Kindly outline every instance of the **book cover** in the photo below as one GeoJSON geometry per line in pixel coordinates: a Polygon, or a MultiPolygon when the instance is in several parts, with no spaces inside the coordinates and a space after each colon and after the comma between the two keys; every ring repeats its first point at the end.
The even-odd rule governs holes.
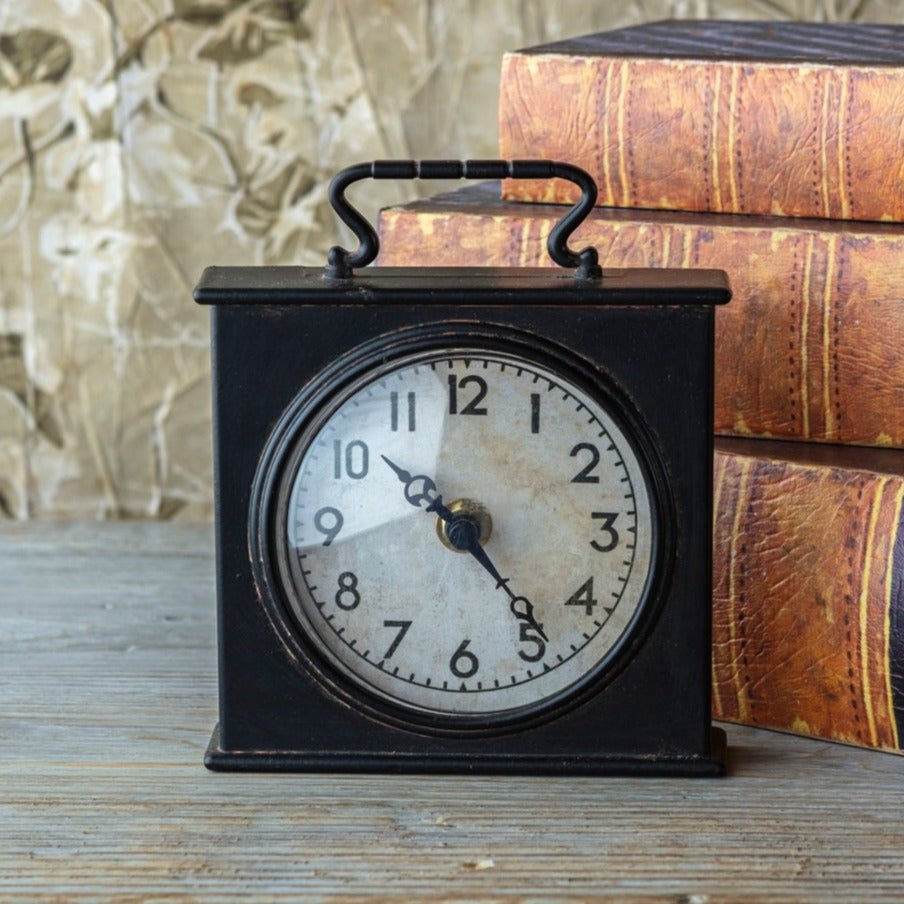
{"type": "MultiPolygon", "coordinates": [[[[543,157],[566,160],[586,169],[598,181],[600,205],[608,206],[901,222],[904,218],[904,26],[848,23],[702,21],[657,22],[511,52],[503,59],[499,107],[501,158],[543,157]]],[[[565,203],[574,201],[573,188],[564,182],[509,181],[502,186],[506,199],[565,203]]]]}
{"type": "Polygon", "coordinates": [[[904,726],[904,452],[742,440],[717,440],[714,471],[713,714],[715,718],[892,751],[901,750],[904,726]]]}

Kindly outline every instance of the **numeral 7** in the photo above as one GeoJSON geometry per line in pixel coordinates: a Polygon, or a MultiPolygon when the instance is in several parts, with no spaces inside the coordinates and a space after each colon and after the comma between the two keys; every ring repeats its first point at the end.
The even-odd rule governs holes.
{"type": "Polygon", "coordinates": [[[413,622],[409,620],[402,620],[398,621],[392,620],[384,620],[383,626],[389,628],[395,628],[399,629],[397,634],[388,648],[384,655],[384,659],[390,659],[400,644],[413,622]]]}

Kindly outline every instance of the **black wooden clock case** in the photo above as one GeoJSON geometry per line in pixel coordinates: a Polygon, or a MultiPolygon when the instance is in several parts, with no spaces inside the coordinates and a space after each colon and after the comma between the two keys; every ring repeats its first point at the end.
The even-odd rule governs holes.
{"type": "MultiPolygon", "coordinates": [[[[376,268],[350,274],[334,254],[330,277],[314,267],[210,267],[194,291],[197,302],[212,305],[219,670],[219,721],[204,761],[212,769],[338,771],[697,775],[718,775],[724,770],[724,736],[710,721],[711,504],[714,306],[731,297],[720,271],[616,270],[595,278],[586,255],[571,265],[591,269],[584,279],[559,269],[376,268]],[[525,352],[548,361],[606,400],[634,437],[654,479],[653,492],[660,522],[654,583],[639,622],[604,672],[556,706],[502,722],[480,720],[458,729],[441,719],[418,719],[353,687],[321,659],[290,618],[275,574],[274,490],[291,441],[329,397],[372,365],[421,349],[465,345],[525,352]]],[[[545,162],[464,164],[434,163],[446,179],[455,165],[459,175],[485,177],[523,173],[571,176],[573,168],[545,162]]],[[[399,164],[394,162],[386,175],[397,178],[399,164]]]]}

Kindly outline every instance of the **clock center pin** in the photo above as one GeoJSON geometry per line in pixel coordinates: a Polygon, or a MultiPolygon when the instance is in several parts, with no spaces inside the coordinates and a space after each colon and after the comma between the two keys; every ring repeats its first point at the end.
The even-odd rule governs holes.
{"type": "Polygon", "coordinates": [[[443,545],[454,552],[469,552],[476,534],[477,542],[482,546],[486,545],[492,533],[492,519],[487,509],[479,502],[468,499],[459,499],[449,504],[448,508],[455,516],[450,522],[437,517],[436,521],[436,532],[443,545]]]}

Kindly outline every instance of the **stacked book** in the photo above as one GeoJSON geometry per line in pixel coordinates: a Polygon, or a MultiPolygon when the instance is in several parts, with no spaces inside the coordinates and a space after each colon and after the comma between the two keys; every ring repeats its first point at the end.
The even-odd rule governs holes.
{"type": "MultiPolygon", "coordinates": [[[[703,21],[655,23],[510,53],[503,62],[500,104],[500,157],[565,159],[590,171],[599,186],[598,207],[571,242],[596,246],[604,267],[714,267],[728,271],[735,299],[717,313],[714,500],[713,712],[717,718],[889,750],[904,748],[904,224],[904,28],[897,26],[703,21]]],[[[382,212],[382,265],[418,265],[426,252],[437,266],[545,266],[545,235],[574,197],[567,183],[515,182],[482,185],[382,212]]]]}

